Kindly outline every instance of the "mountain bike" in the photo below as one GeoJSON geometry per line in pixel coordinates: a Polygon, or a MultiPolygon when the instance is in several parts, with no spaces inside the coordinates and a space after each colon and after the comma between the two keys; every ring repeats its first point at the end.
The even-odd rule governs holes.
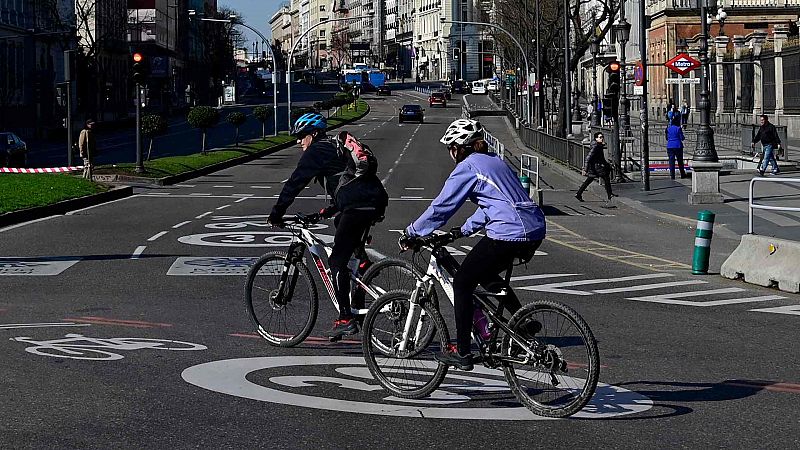
{"type": "MultiPolygon", "coordinates": [[[[506,271],[504,282],[476,289],[474,296],[475,304],[488,319],[488,327],[481,330],[473,327],[473,338],[477,342],[479,353],[477,361],[492,369],[501,369],[514,396],[534,414],[549,417],[566,417],[581,410],[593,396],[599,378],[599,356],[596,341],[587,323],[570,307],[548,300],[537,300],[523,306],[509,317],[504,316],[504,299],[512,289],[509,284],[514,263],[506,271]]],[[[452,278],[460,266],[444,246],[455,240],[447,234],[417,239],[413,248],[414,261],[423,250],[430,252],[431,256],[425,276],[417,279],[412,291],[396,290],[385,294],[372,303],[363,325],[362,348],[369,370],[377,381],[394,396],[415,399],[426,397],[439,387],[447,375],[448,366],[436,361],[433,355],[446,347],[450,341],[446,323],[432,297],[437,283],[453,302],[452,278]]],[[[459,376],[448,384],[458,383],[459,376]]]]}
{"type": "MultiPolygon", "coordinates": [[[[312,230],[322,218],[319,214],[306,215],[298,214],[284,217],[285,228],[294,236],[287,252],[269,252],[260,257],[248,271],[244,292],[244,298],[247,314],[259,335],[275,346],[292,347],[304,341],[311,332],[316,322],[319,305],[317,285],[305,261],[307,252],[310,257],[337,312],[339,308],[327,260],[333,248],[312,230]]],[[[362,246],[350,261],[351,281],[351,305],[353,314],[360,320],[364,317],[371,302],[390,290],[414,288],[415,277],[420,277],[409,262],[401,259],[385,258],[373,264],[362,246]]],[[[361,242],[368,240],[369,236],[367,231],[361,242]]]]}

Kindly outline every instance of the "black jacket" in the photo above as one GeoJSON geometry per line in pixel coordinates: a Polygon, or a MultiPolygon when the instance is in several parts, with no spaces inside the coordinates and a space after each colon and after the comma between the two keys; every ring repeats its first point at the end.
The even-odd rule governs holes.
{"type": "Polygon", "coordinates": [[[583,170],[584,169],[589,177],[603,177],[609,173],[609,165],[604,156],[604,147],[606,146],[595,141],[592,145],[589,152],[586,157],[583,170]]]}
{"type": "Polygon", "coordinates": [[[754,144],[761,141],[762,145],[776,145],[781,143],[780,139],[778,135],[776,127],[770,122],[768,122],[758,128],[760,129],[753,139],[754,144]]]}
{"type": "Polygon", "coordinates": [[[345,143],[343,150],[346,154],[342,156],[347,160],[346,168],[340,179],[333,198],[336,210],[343,211],[351,209],[374,210],[379,215],[383,215],[388,204],[388,195],[377,174],[377,160],[369,148],[351,136],[345,143]]]}
{"type": "Polygon", "coordinates": [[[335,147],[326,137],[312,143],[301,157],[296,168],[285,184],[272,210],[273,215],[283,215],[299,193],[314,179],[325,188],[329,196],[333,198],[340,178],[346,166],[346,161],[337,151],[335,147]]]}

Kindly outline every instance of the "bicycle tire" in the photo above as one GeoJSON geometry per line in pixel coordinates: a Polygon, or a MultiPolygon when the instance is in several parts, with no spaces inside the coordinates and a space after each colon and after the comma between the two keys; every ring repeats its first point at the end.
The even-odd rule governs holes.
{"type": "MultiPolygon", "coordinates": [[[[553,401],[553,404],[546,404],[533,398],[525,387],[521,385],[516,369],[512,363],[503,363],[503,369],[506,379],[515,397],[533,413],[544,417],[561,418],[570,416],[581,410],[591,399],[594,394],[599,377],[599,354],[595,337],[585,320],[573,309],[565,305],[549,300],[538,300],[524,306],[513,315],[509,322],[509,327],[517,334],[524,333],[519,325],[530,320],[536,313],[559,314],[565,319],[558,327],[558,332],[562,331],[567,321],[574,325],[581,338],[586,355],[586,363],[576,365],[572,358],[563,358],[564,349],[577,346],[568,344],[576,342],[575,337],[563,336],[549,336],[548,327],[540,322],[540,329],[533,338],[537,343],[547,345],[548,350],[558,355],[560,361],[564,364],[563,373],[567,373],[570,364],[573,364],[573,369],[586,369],[585,385],[579,389],[571,389],[578,392],[567,396],[573,398],[565,403],[553,401]],[[560,347],[556,346],[557,341],[563,343],[560,347]]],[[[511,355],[513,345],[519,348],[511,339],[509,335],[505,335],[502,342],[502,355],[511,355]]],[[[545,372],[546,377],[560,377],[559,384],[580,379],[571,376],[557,375],[545,372]]],[[[535,388],[545,392],[552,389],[535,388]]],[[[582,352],[578,350],[574,353],[579,356],[582,352]]],[[[551,379],[551,387],[556,388],[551,379]]],[[[543,386],[547,383],[538,383],[543,386]]]]}
{"type": "MultiPolygon", "coordinates": [[[[265,323],[265,318],[260,318],[258,312],[265,309],[260,305],[264,303],[274,311],[287,311],[293,302],[300,286],[296,284],[290,288],[287,301],[282,304],[276,304],[271,297],[278,286],[270,289],[258,286],[255,279],[260,275],[274,275],[275,270],[279,267],[282,272],[287,256],[285,252],[270,252],[260,257],[248,272],[245,288],[245,304],[247,315],[259,334],[272,345],[282,347],[292,347],[304,341],[311,332],[315,324],[318,311],[318,297],[316,285],[308,268],[304,262],[296,261],[291,264],[297,275],[294,283],[302,283],[304,287],[302,291],[308,294],[308,299],[297,303],[298,306],[307,305],[308,311],[301,311],[297,328],[292,330],[288,329],[285,317],[283,323],[283,330],[271,331],[272,319],[265,323]],[[266,267],[271,267],[272,274],[260,273],[266,267]],[[266,292],[266,299],[262,299],[264,294],[254,295],[254,292],[266,292]]],[[[280,274],[274,280],[279,282],[280,274]]],[[[278,328],[282,322],[278,318],[278,328]]]]}
{"type": "Polygon", "coordinates": [[[449,342],[449,336],[445,322],[438,310],[428,301],[421,302],[422,307],[429,318],[427,326],[435,327],[431,341],[436,341],[437,346],[431,346],[429,341],[424,348],[407,350],[407,354],[396,355],[388,354],[383,348],[395,349],[399,343],[398,334],[402,336],[404,325],[408,314],[411,291],[390,291],[376,300],[365,317],[362,336],[362,350],[369,370],[381,386],[395,396],[403,398],[419,399],[429,395],[438,388],[446,376],[448,367],[434,360],[434,353],[444,348],[449,342]],[[392,323],[388,325],[376,324],[384,319],[392,323]],[[388,343],[383,341],[384,333],[389,339],[388,343]],[[397,369],[404,370],[402,374],[397,375],[397,369]],[[392,327],[387,330],[381,328],[386,326],[392,327]],[[383,345],[377,346],[378,340],[383,345]],[[397,365],[387,364],[393,362],[397,365]]]}

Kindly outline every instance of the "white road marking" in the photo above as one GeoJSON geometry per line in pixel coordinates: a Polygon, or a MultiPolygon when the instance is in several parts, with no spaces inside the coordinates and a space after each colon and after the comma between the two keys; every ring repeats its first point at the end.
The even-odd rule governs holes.
{"type": "Polygon", "coordinates": [[[406,187],[403,189],[408,190],[423,190],[426,188],[422,187],[406,187]]]}
{"type": "Polygon", "coordinates": [[[21,227],[35,223],[48,220],[57,217],[61,217],[61,215],[52,215],[54,216],[50,216],[21,223],[13,225],[0,229],[0,232],[8,231],[17,228],[21,227]]]}
{"type": "Polygon", "coordinates": [[[194,184],[178,184],[178,186],[183,187],[189,188],[193,188],[197,186],[194,184]]]}
{"type": "Polygon", "coordinates": [[[220,210],[225,209],[231,206],[229,203],[228,205],[224,205],[216,208],[216,210],[220,210]]]}
{"type": "Polygon", "coordinates": [[[183,222],[182,222],[173,226],[172,228],[175,229],[179,228],[184,225],[191,223],[191,221],[185,221],[183,222]]]}
{"type": "Polygon", "coordinates": [[[0,324],[0,329],[10,329],[33,328],[63,327],[81,327],[92,326],[89,324],[79,324],[68,322],[61,322],[59,323],[39,323],[17,324],[0,324]]]}
{"type": "Polygon", "coordinates": [[[214,185],[213,188],[232,188],[235,186],[231,185],[214,185]]]}
{"type": "Polygon", "coordinates": [[[689,280],[687,281],[681,281],[658,283],[639,285],[626,287],[603,289],[595,290],[592,292],[599,294],[605,294],[622,292],[637,291],[658,289],[667,287],[684,286],[688,285],[707,284],[707,281],[697,280],[689,280]]]}
{"type": "Polygon", "coordinates": [[[756,309],[748,310],[751,311],[756,312],[771,313],[789,315],[800,315],[800,305],[789,305],[785,306],[770,308],[756,309]]]}
{"type": "Polygon", "coordinates": [[[283,180],[282,179],[281,183],[286,183],[289,179],[288,178],[283,180]]]}
{"type": "Polygon", "coordinates": [[[167,234],[169,232],[167,231],[162,231],[158,233],[147,239],[147,241],[151,242],[156,240],[161,237],[167,234]]]}
{"type": "MultiPolygon", "coordinates": [[[[201,196],[176,194],[168,197],[154,196],[153,197],[177,199],[195,198],[196,199],[200,198],[205,199],[211,198],[226,199],[240,199],[241,197],[230,196],[228,195],[217,195],[201,196]]],[[[388,200],[395,201],[432,201],[433,198],[406,199],[393,197],[388,200]]],[[[273,195],[271,196],[256,196],[246,197],[249,199],[274,199],[278,198],[278,195],[273,195]]],[[[305,200],[316,200],[320,198],[316,196],[299,196],[294,199],[305,200]]],[[[142,197],[153,196],[150,194],[141,194],[142,197]]]]}
{"type": "Polygon", "coordinates": [[[250,198],[251,197],[243,197],[239,199],[234,202],[235,203],[239,203],[244,201],[250,198]]]}
{"type": "Polygon", "coordinates": [[[270,189],[273,187],[269,186],[257,186],[253,185],[255,186],[250,186],[251,189],[270,189]]]}
{"type": "Polygon", "coordinates": [[[774,295],[770,295],[754,297],[708,301],[699,301],[677,300],[678,298],[702,296],[706,296],[719,294],[734,293],[745,291],[744,289],[736,288],[723,288],[711,290],[656,295],[652,296],[628,298],[630,300],[686,306],[698,306],[703,307],[728,305],[781,299],[785,297],[774,295]]]}
{"type": "Polygon", "coordinates": [[[382,184],[386,185],[388,180],[402,159],[406,151],[409,147],[422,124],[418,124],[416,128],[412,133],[408,141],[393,165],[388,171],[385,177],[381,180],[382,184]]]}
{"type": "Polygon", "coordinates": [[[136,248],[132,255],[131,259],[139,259],[141,254],[143,253],[146,248],[146,246],[140,246],[136,248]]]}
{"type": "Polygon", "coordinates": [[[517,289],[534,291],[587,296],[593,295],[593,292],[568,289],[562,289],[566,287],[619,282],[632,281],[646,279],[670,277],[674,275],[665,273],[650,274],[610,278],[591,279],[557,283],[552,283],[540,285],[519,287],[517,289]]]}
{"type": "Polygon", "coordinates": [[[234,197],[247,197],[254,196],[254,194],[250,193],[235,193],[231,195],[234,197]]]}
{"type": "Polygon", "coordinates": [[[133,195],[131,196],[125,197],[111,201],[106,202],[76,210],[67,212],[64,214],[69,216],[81,212],[105,205],[122,201],[139,196],[140,195],[133,195]]]}
{"type": "Polygon", "coordinates": [[[212,194],[210,193],[190,193],[191,196],[212,196],[212,194]]]}
{"type": "Polygon", "coordinates": [[[404,199],[422,199],[422,197],[420,196],[402,196],[399,198],[404,199]]]}
{"type": "Polygon", "coordinates": [[[533,275],[513,276],[510,281],[514,282],[517,281],[523,281],[537,279],[565,277],[577,276],[581,274],[561,273],[555,273],[553,274],[537,274],[533,275]]]}
{"type": "Polygon", "coordinates": [[[213,211],[209,211],[195,217],[196,219],[200,219],[209,215],[213,213],[213,211]]]}

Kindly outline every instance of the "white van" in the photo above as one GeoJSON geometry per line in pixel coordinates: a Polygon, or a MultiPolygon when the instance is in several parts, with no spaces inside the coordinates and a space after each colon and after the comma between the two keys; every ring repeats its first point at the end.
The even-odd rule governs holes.
{"type": "Polygon", "coordinates": [[[495,80],[492,80],[487,83],[487,90],[491,92],[497,92],[499,89],[499,82],[495,80]]]}
{"type": "Polygon", "coordinates": [[[472,84],[471,93],[474,94],[487,94],[486,86],[484,82],[482,81],[474,81],[472,84]]]}

